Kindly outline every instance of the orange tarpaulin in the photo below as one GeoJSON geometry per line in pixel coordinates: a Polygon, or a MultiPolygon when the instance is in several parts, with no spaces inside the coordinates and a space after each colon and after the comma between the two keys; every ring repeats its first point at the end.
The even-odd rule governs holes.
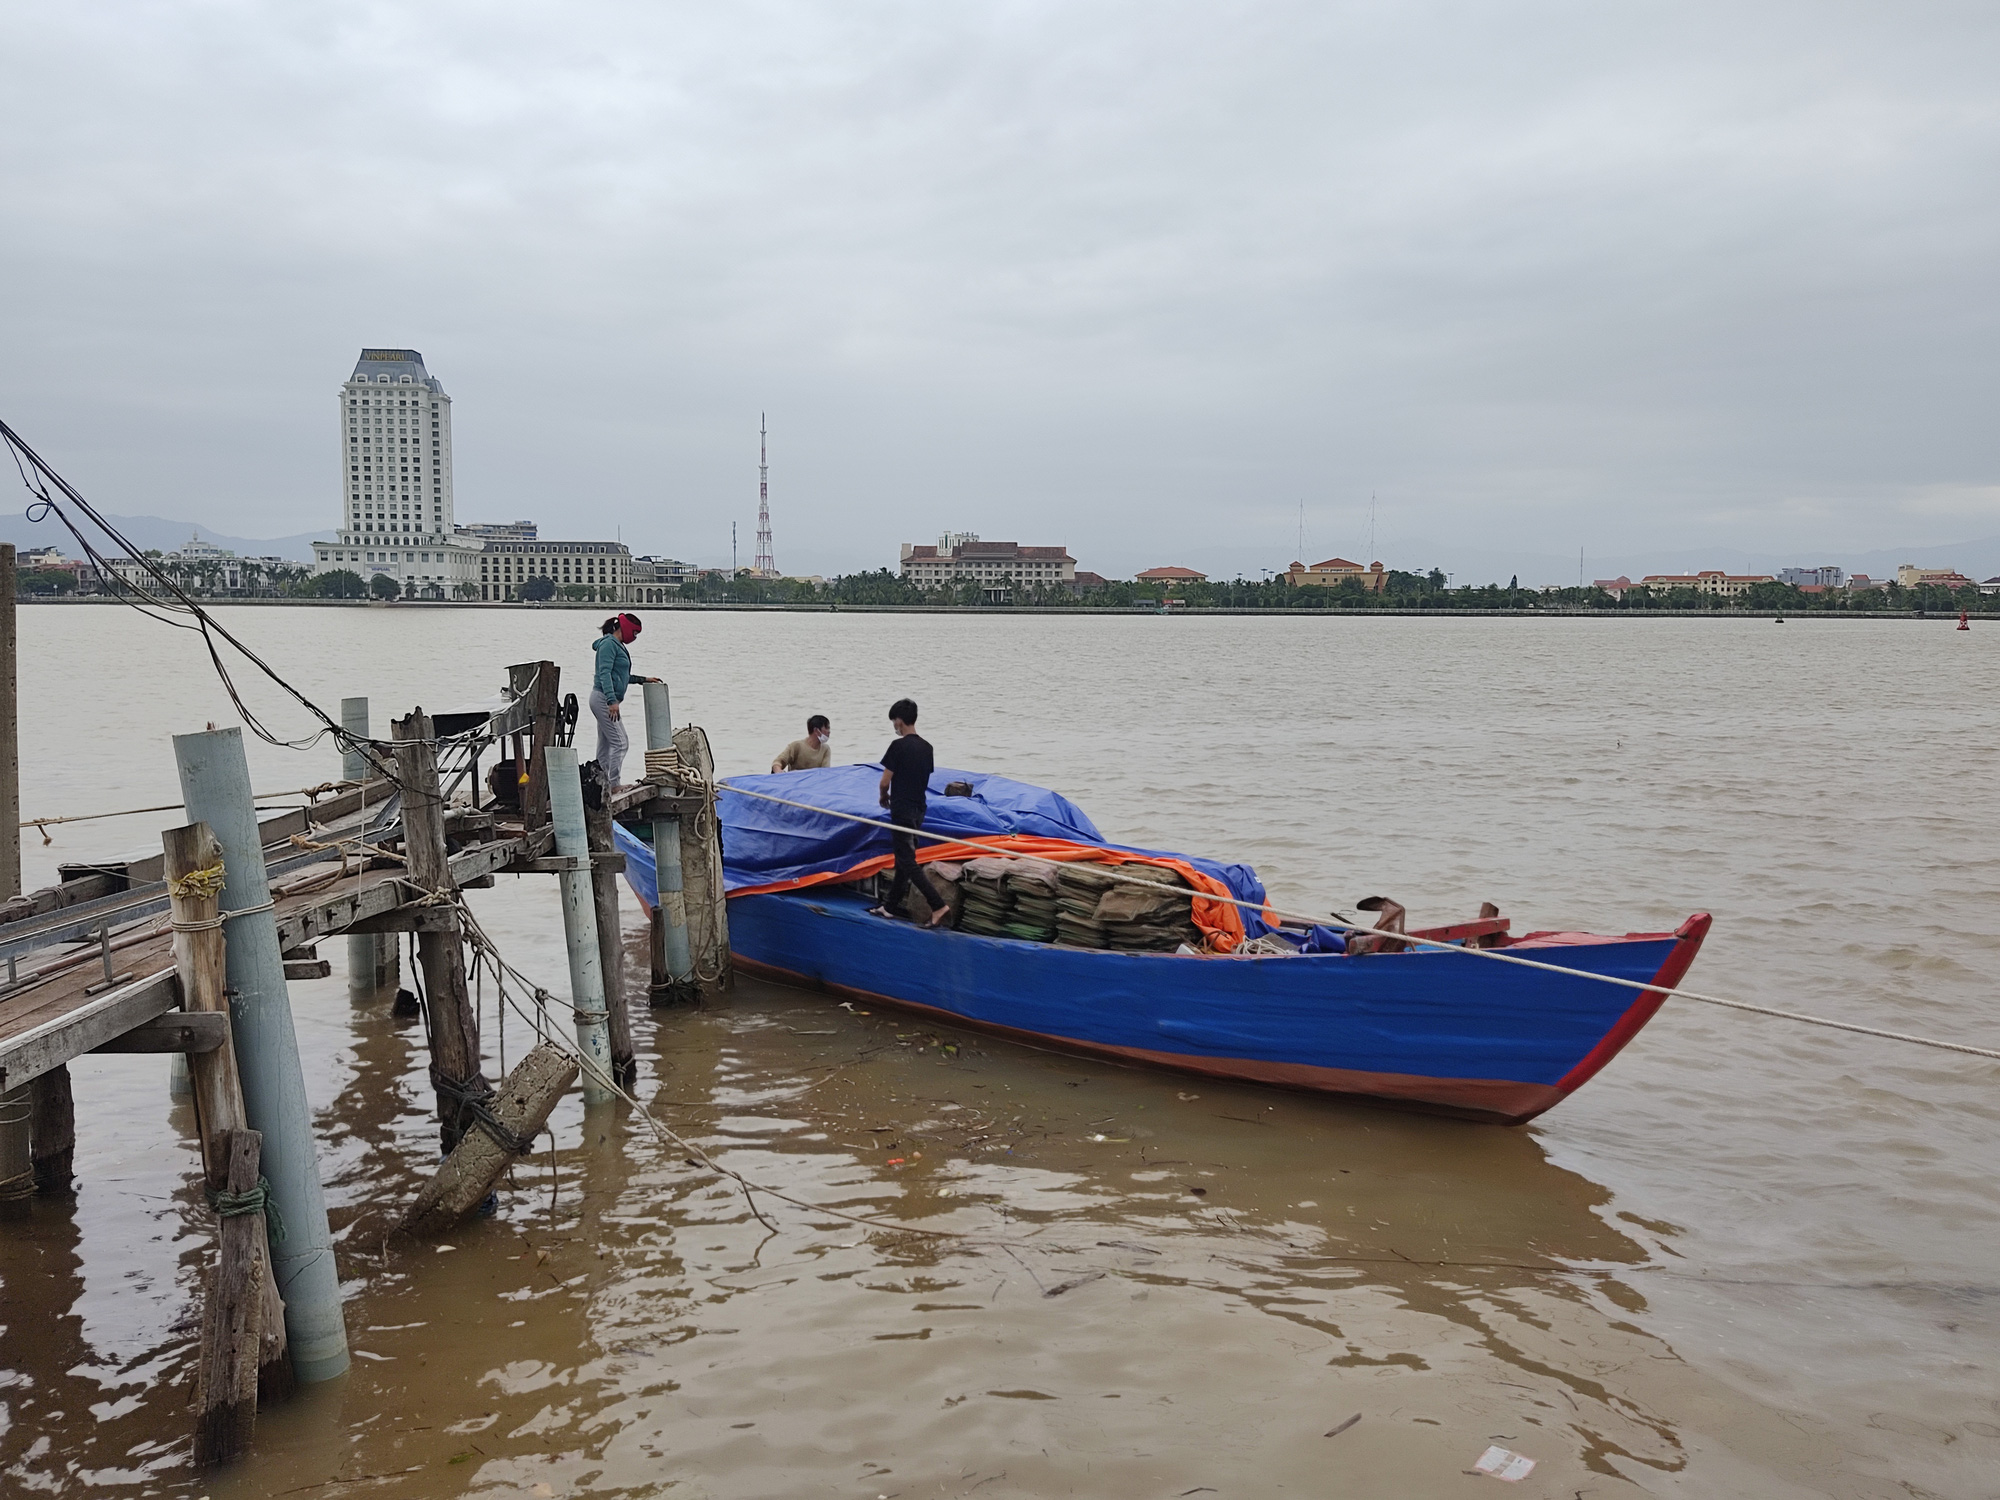
{"type": "MultiPolygon", "coordinates": [[[[1147,855],[1034,835],[998,834],[985,837],[982,842],[1020,856],[1062,863],[1145,864],[1171,869],[1182,876],[1195,891],[1225,898],[1219,901],[1196,898],[1192,900],[1192,919],[1215,951],[1231,952],[1245,939],[1246,932],[1240,908],[1230,903],[1234,895],[1224,883],[1181,860],[1165,856],[1147,855]]],[[[795,890],[825,883],[846,883],[891,869],[894,863],[892,853],[868,858],[847,869],[730,891],[730,898],[795,890]]],[[[989,856],[986,850],[948,841],[919,848],[916,857],[919,862],[966,861],[989,856]]],[[[1267,919],[1275,927],[1277,920],[1274,914],[1267,919]]]]}

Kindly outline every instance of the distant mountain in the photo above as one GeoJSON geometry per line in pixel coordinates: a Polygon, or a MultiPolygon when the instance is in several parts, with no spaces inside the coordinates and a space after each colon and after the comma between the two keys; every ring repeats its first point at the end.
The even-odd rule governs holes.
{"type": "MultiPolygon", "coordinates": [[[[316,540],[331,540],[335,534],[329,530],[265,539],[234,537],[188,521],[145,516],[131,517],[106,514],[106,519],[142,550],[174,551],[193,537],[244,556],[272,556],[300,562],[312,561],[311,543],[316,540]]],[[[0,516],[0,542],[12,542],[19,548],[56,546],[68,557],[78,552],[76,541],[59,521],[51,517],[31,523],[23,512],[0,516]]],[[[93,545],[103,546],[102,538],[92,537],[93,545]]]]}

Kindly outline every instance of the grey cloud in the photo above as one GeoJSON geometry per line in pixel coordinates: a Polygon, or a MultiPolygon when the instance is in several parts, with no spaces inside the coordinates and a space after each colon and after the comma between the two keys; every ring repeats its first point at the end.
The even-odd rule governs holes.
{"type": "Polygon", "coordinates": [[[1473,574],[1508,555],[1730,547],[1814,553],[2000,532],[1991,400],[1995,359],[1996,20],[1977,6],[1460,4],[809,6],[764,5],[12,5],[1,112],[9,337],[0,364],[3,410],[111,511],[194,516],[232,534],[285,534],[328,524],[337,502],[332,393],[364,342],[417,346],[455,396],[461,517],[525,517],[711,561],[727,556],[729,520],[754,521],[756,413],[770,410],[779,562],[800,571],[876,566],[947,526],[1059,542],[1107,573],[1171,561],[1232,571],[1289,562],[1304,502],[1309,551],[1359,549],[1373,492],[1385,560],[1473,574]]]}

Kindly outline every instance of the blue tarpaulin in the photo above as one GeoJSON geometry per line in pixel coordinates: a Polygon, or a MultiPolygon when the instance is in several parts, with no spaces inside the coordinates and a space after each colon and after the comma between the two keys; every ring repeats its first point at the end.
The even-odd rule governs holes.
{"type": "MultiPolygon", "coordinates": [[[[718,797],[726,887],[730,892],[843,873],[892,850],[891,834],[878,799],[880,764],[727,778],[718,797]],[[867,825],[729,792],[731,786],[870,820],[867,825]]],[[[1082,809],[1058,793],[1000,776],[939,768],[930,779],[925,831],[976,840],[1007,834],[1033,835],[1148,854],[1164,853],[1108,843],[1082,809]],[[943,788],[957,781],[971,784],[972,796],[946,796],[943,788]]],[[[1266,894],[1252,866],[1172,854],[1224,883],[1237,898],[1262,904],[1266,894]]],[[[616,829],[619,848],[626,853],[628,882],[649,906],[657,901],[651,850],[621,826],[616,829]]],[[[1265,930],[1251,912],[1242,913],[1252,935],[1265,930]]]]}

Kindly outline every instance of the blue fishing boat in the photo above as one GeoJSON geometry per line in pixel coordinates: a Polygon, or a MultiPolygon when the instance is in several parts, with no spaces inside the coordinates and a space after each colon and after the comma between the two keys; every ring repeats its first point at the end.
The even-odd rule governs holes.
{"type": "MultiPolygon", "coordinates": [[[[732,961],[760,977],[911,1011],[1030,1044],[1197,1074],[1305,1089],[1489,1122],[1520,1124],[1551,1108],[1604,1067],[1658,1011],[1665,994],[1598,982],[1590,974],[1670,989],[1681,982],[1711,925],[1707,913],[1693,914],[1674,931],[1611,936],[1557,931],[1511,935],[1504,917],[1409,933],[1454,945],[1347,954],[1334,933],[1279,922],[1250,866],[1110,843],[1068,798],[1006,778],[939,769],[932,780],[926,830],[979,844],[941,843],[922,850],[921,861],[968,861],[996,849],[1021,859],[1170,870],[1186,890],[1201,947],[1159,952],[1109,951],[927,927],[876,913],[871,880],[892,865],[890,835],[875,799],[879,767],[856,766],[728,779],[718,794],[732,961]],[[1579,972],[1564,974],[1493,960],[1492,951],[1579,972]]],[[[649,909],[656,897],[651,849],[620,827],[628,881],[649,909]]]]}

